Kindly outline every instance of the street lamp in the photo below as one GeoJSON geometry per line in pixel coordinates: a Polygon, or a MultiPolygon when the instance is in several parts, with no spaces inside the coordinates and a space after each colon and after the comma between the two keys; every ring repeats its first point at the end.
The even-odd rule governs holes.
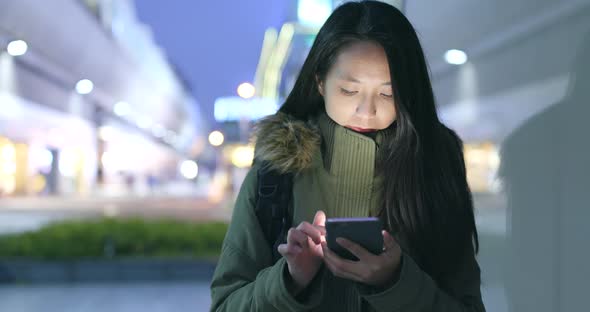
{"type": "Polygon", "coordinates": [[[28,49],[28,45],[25,41],[21,40],[15,40],[13,41],[12,41],[8,44],[6,49],[8,53],[12,56],[20,56],[24,55],[27,51],[28,49]]]}
{"type": "Polygon", "coordinates": [[[254,86],[250,83],[246,82],[241,84],[238,86],[237,92],[240,97],[246,99],[252,98],[255,94],[256,90],[254,86]]]}
{"type": "MultiPolygon", "coordinates": [[[[238,86],[237,92],[240,97],[246,100],[249,107],[251,97],[252,98],[255,95],[256,91],[255,87],[251,83],[245,82],[238,86]]],[[[249,121],[246,115],[244,110],[241,110],[242,115],[239,122],[240,140],[242,142],[247,142],[247,136],[249,124],[249,121]]]]}
{"type": "Polygon", "coordinates": [[[448,63],[454,65],[461,65],[467,62],[468,58],[466,53],[464,51],[456,49],[450,49],[452,50],[448,50],[445,54],[444,57],[447,62],[448,63]]]}
{"type": "Polygon", "coordinates": [[[94,85],[92,81],[88,79],[82,79],[76,83],[76,90],[79,94],[84,95],[88,94],[92,92],[94,88],[94,85]]]}
{"type": "Polygon", "coordinates": [[[208,138],[211,145],[217,147],[222,145],[224,141],[224,134],[219,131],[214,131],[212,132],[211,132],[208,138]]]}
{"type": "Polygon", "coordinates": [[[196,162],[191,160],[186,160],[181,163],[180,167],[180,171],[184,178],[191,180],[196,178],[198,174],[199,170],[198,166],[196,162]]]}

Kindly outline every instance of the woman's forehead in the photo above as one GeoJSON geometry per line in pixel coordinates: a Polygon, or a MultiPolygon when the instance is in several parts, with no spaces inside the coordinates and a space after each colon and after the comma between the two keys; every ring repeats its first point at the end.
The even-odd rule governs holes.
{"type": "Polygon", "coordinates": [[[331,70],[332,76],[338,79],[349,81],[355,83],[361,83],[370,80],[380,80],[381,84],[390,82],[390,74],[388,61],[385,52],[381,46],[373,43],[358,43],[344,48],[339,54],[331,70]]]}

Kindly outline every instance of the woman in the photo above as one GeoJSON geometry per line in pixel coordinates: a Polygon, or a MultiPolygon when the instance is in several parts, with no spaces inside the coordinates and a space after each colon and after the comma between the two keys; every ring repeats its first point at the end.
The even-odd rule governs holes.
{"type": "Polygon", "coordinates": [[[471,196],[466,180],[461,140],[439,121],[424,56],[415,31],[403,14],[390,5],[375,1],[349,2],[336,9],[319,32],[291,93],[278,113],[262,121],[257,128],[256,160],[241,189],[212,284],[212,311],[485,311],[480,295],[480,271],[474,255],[479,247],[471,196]],[[295,227],[289,230],[286,242],[277,248],[283,257],[273,264],[270,250],[255,214],[258,170],[262,161],[281,173],[294,174],[290,209],[295,227]],[[324,224],[326,217],[355,217],[378,216],[385,224],[383,253],[375,256],[353,242],[338,241],[361,260],[357,262],[342,259],[326,247],[324,224]]]}

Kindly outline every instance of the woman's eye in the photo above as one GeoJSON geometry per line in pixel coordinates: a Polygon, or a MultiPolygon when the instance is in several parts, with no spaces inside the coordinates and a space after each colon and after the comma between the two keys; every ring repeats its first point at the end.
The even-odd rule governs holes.
{"type": "Polygon", "coordinates": [[[393,98],[393,94],[386,94],[382,93],[381,96],[388,98],[393,98]]]}
{"type": "Polygon", "coordinates": [[[340,87],[341,92],[345,95],[346,95],[350,96],[355,94],[359,91],[351,91],[341,88],[340,87]]]}

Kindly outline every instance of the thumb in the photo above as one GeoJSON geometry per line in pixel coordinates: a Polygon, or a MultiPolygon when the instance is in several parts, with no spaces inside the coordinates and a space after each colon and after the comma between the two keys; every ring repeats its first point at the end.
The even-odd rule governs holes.
{"type": "Polygon", "coordinates": [[[326,216],[326,214],[321,210],[320,210],[316,212],[313,223],[314,225],[323,226],[321,227],[325,226],[326,216]]]}

